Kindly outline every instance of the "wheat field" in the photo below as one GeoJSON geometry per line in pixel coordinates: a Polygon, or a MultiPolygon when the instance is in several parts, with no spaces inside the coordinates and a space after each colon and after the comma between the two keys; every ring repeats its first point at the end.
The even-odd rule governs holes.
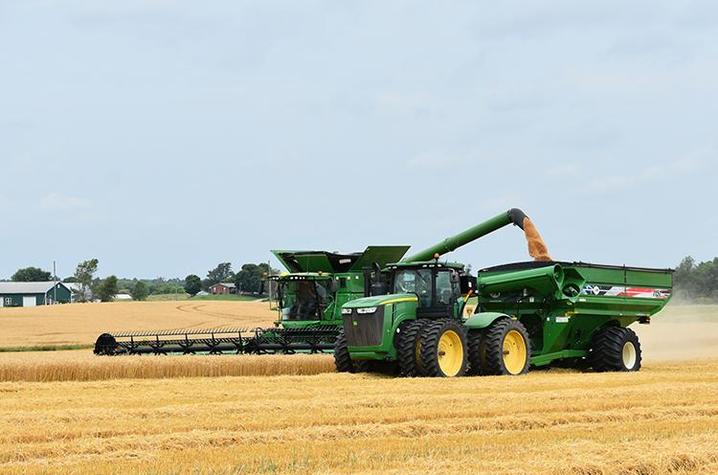
{"type": "Polygon", "coordinates": [[[718,462],[718,361],[647,364],[641,372],[629,374],[576,373],[563,370],[537,371],[521,377],[481,377],[450,379],[398,379],[367,375],[325,374],[310,376],[239,377],[44,383],[0,382],[0,471],[8,473],[413,473],[533,473],[585,474],[716,473],[718,462]]]}
{"type": "MultiPolygon", "coordinates": [[[[470,377],[450,380],[335,374],[331,356],[176,356],[94,357],[89,350],[44,352],[0,353],[0,473],[419,473],[502,473],[601,474],[718,473],[718,307],[671,305],[648,326],[635,326],[644,347],[644,368],[636,374],[600,374],[557,369],[534,371],[522,377],[470,377]]],[[[213,302],[189,312],[176,309],[182,302],[65,306],[0,313],[0,328],[22,341],[36,344],[51,335],[73,342],[94,342],[96,327],[120,329],[235,325],[240,320],[260,325],[273,319],[265,303],[213,302]],[[33,325],[4,325],[23,316],[33,325]]]]}
{"type": "Polygon", "coordinates": [[[183,301],[92,303],[34,307],[28,308],[0,308],[0,347],[36,346],[40,345],[93,344],[100,333],[108,331],[117,331],[217,327],[221,326],[244,327],[248,328],[270,326],[276,318],[276,313],[270,311],[268,302],[200,301],[183,301]]]}

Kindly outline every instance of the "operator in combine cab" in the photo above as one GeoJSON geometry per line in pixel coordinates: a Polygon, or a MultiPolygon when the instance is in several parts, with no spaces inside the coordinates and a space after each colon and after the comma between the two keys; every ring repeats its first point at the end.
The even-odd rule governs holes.
{"type": "Polygon", "coordinates": [[[317,307],[315,290],[312,282],[308,281],[297,282],[297,288],[296,299],[290,310],[289,315],[291,320],[307,320],[316,314],[317,307]]]}

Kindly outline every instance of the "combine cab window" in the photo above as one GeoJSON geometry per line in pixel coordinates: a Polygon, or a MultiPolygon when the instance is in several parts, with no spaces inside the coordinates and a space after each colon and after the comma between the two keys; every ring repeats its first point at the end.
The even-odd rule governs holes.
{"type": "Polygon", "coordinates": [[[326,287],[327,283],[323,282],[308,280],[295,280],[293,281],[285,281],[280,283],[279,302],[282,313],[282,320],[294,321],[299,320],[310,320],[321,319],[321,313],[324,307],[329,303],[332,298],[330,293],[326,287]]]}

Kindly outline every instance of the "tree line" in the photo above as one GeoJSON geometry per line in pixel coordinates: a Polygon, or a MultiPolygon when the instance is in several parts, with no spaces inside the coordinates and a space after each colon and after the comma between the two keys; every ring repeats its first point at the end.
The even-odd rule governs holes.
{"type": "Polygon", "coordinates": [[[219,283],[234,283],[238,293],[251,294],[261,294],[266,293],[264,284],[268,275],[280,273],[277,269],[271,269],[268,263],[258,263],[260,264],[249,263],[242,265],[239,271],[235,273],[232,269],[232,265],[228,262],[218,264],[215,268],[209,270],[205,279],[201,279],[198,275],[192,274],[186,277],[184,283],[184,288],[185,292],[191,295],[195,295],[201,291],[209,291],[212,286],[219,283]]]}
{"type": "Polygon", "coordinates": [[[270,268],[267,263],[254,264],[250,263],[242,265],[239,271],[235,273],[230,262],[221,263],[207,272],[206,278],[202,279],[193,273],[183,280],[178,278],[165,279],[160,277],[155,279],[119,278],[113,274],[103,279],[95,277],[100,261],[94,258],[79,263],[72,276],[61,279],[49,272],[37,267],[27,267],[19,269],[11,276],[11,280],[16,282],[57,281],[79,284],[79,289],[75,294],[76,301],[86,301],[98,299],[104,302],[112,301],[118,293],[128,293],[135,300],[146,300],[150,295],[177,294],[188,293],[191,297],[203,290],[207,291],[217,283],[234,283],[241,293],[256,295],[264,293],[264,282],[270,272],[277,274],[278,270],[270,268]]]}
{"type": "Polygon", "coordinates": [[[710,261],[700,262],[696,262],[694,258],[689,256],[684,258],[675,270],[674,275],[674,286],[676,298],[701,302],[718,302],[718,256],[710,261]]]}
{"type": "MultiPolygon", "coordinates": [[[[99,263],[98,259],[91,259],[79,263],[73,275],[64,279],[59,279],[50,272],[36,267],[28,267],[20,269],[12,275],[11,281],[40,281],[61,280],[67,283],[80,283],[80,290],[77,294],[77,300],[84,301],[94,297],[103,301],[111,301],[118,293],[127,292],[136,300],[145,300],[149,295],[186,293],[193,296],[202,291],[209,291],[210,287],[218,283],[234,283],[240,293],[253,294],[265,293],[265,283],[267,275],[280,273],[275,269],[271,269],[267,263],[254,264],[254,263],[243,264],[238,272],[234,272],[230,262],[221,263],[208,271],[204,280],[195,274],[188,275],[184,280],[176,278],[170,279],[120,279],[113,275],[101,280],[95,277],[99,263]]],[[[711,261],[697,262],[689,255],[675,268],[674,279],[674,294],[678,299],[708,302],[718,302],[718,256],[711,261]]]]}

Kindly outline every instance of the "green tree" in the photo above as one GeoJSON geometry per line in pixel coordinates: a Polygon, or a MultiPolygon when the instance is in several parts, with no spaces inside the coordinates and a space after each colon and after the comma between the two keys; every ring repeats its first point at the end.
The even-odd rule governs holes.
{"type": "Polygon", "coordinates": [[[96,293],[98,298],[103,302],[108,302],[112,301],[114,297],[118,292],[118,280],[116,276],[112,275],[101,281],[97,286],[96,293]]]}
{"type": "Polygon", "coordinates": [[[244,292],[262,293],[264,287],[263,282],[271,272],[268,264],[264,263],[257,264],[249,263],[243,265],[240,271],[236,274],[234,282],[238,289],[244,292]]]}
{"type": "Polygon", "coordinates": [[[184,284],[184,288],[185,292],[191,296],[194,296],[201,291],[202,287],[202,282],[199,276],[193,274],[189,275],[185,278],[184,284]]]}
{"type": "Polygon", "coordinates": [[[12,275],[11,280],[17,282],[24,282],[47,281],[51,281],[51,273],[36,267],[28,267],[19,269],[12,275]]]}
{"type": "Polygon", "coordinates": [[[205,285],[209,287],[217,283],[224,282],[230,282],[234,280],[234,274],[231,268],[231,263],[225,262],[226,263],[221,263],[215,268],[209,271],[207,275],[207,279],[205,281],[205,285]]]}
{"type": "Polygon", "coordinates": [[[94,277],[94,275],[97,270],[99,261],[95,258],[78,263],[74,275],[76,282],[80,283],[81,289],[76,298],[80,301],[85,301],[91,298],[91,294],[90,290],[94,277]]]}
{"type": "Polygon", "coordinates": [[[131,296],[132,296],[133,300],[140,301],[145,301],[148,295],[148,288],[146,284],[142,281],[137,281],[132,288],[130,292],[131,296]]]}
{"type": "Polygon", "coordinates": [[[715,258],[711,261],[696,263],[695,259],[689,256],[683,259],[680,264],[676,267],[674,274],[674,287],[676,295],[679,298],[703,301],[718,301],[718,258],[715,258]]]}

